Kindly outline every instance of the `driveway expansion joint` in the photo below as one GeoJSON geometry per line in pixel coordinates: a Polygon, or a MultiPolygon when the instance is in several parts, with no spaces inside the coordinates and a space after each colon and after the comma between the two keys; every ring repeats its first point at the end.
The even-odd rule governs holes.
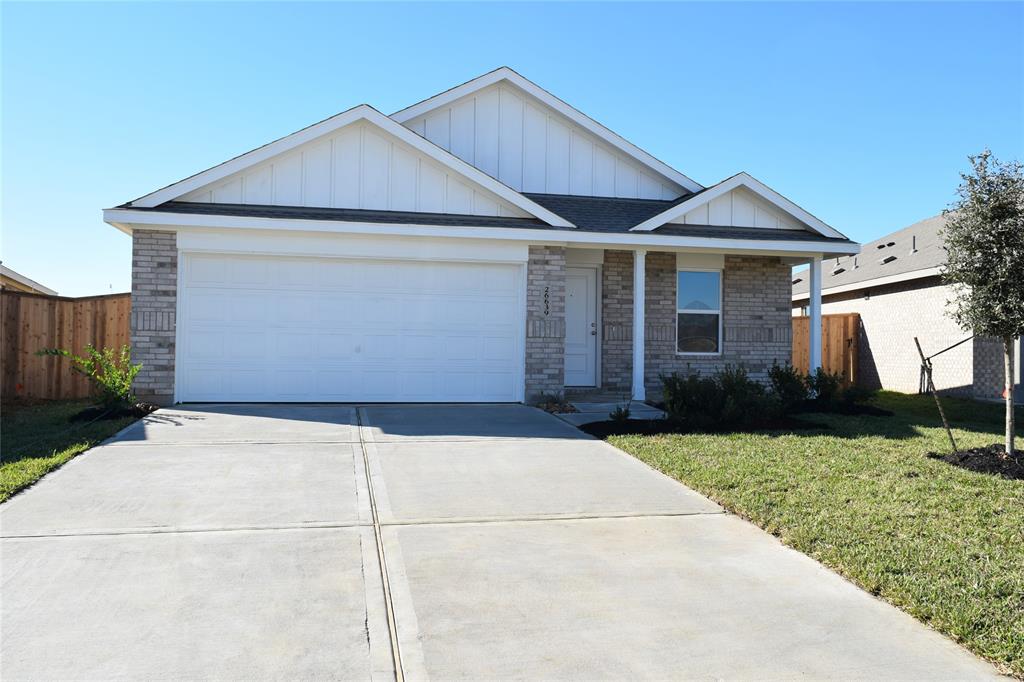
{"type": "Polygon", "coordinates": [[[310,522],[304,523],[269,525],[243,525],[204,527],[165,527],[110,529],[83,529],[70,531],[27,533],[4,535],[0,536],[0,540],[15,539],[46,539],[51,538],[96,537],[208,533],[281,531],[334,529],[367,527],[368,524],[360,522],[310,522]]]}
{"type": "Polygon", "coordinates": [[[588,514],[558,514],[546,515],[494,517],[465,517],[410,519],[398,519],[381,522],[381,526],[387,527],[449,525],[495,524],[508,523],[606,520],[656,518],[670,518],[696,516],[722,516],[730,514],[723,509],[714,511],[658,512],[636,512],[588,514]]]}

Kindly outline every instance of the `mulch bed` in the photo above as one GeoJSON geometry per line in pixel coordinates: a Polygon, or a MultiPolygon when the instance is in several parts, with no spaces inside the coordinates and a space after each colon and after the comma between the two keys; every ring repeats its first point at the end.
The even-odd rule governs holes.
{"type": "Polygon", "coordinates": [[[146,403],[138,403],[133,406],[128,408],[114,410],[110,410],[102,406],[95,406],[86,408],[70,417],[69,421],[73,422],[107,420],[118,419],[126,417],[135,417],[140,418],[145,416],[158,409],[157,405],[146,403]]]}
{"type": "Polygon", "coordinates": [[[1024,454],[1016,452],[1014,457],[1010,457],[1002,444],[993,444],[988,446],[952,453],[940,453],[930,452],[926,456],[972,471],[997,475],[1010,480],[1024,480],[1024,454]]]}
{"type": "MultiPolygon", "coordinates": [[[[708,433],[708,431],[693,430],[667,419],[656,419],[650,420],[631,419],[623,421],[598,421],[580,425],[579,429],[601,440],[615,435],[646,435],[708,433]]],[[[831,427],[822,424],[791,417],[783,417],[772,421],[764,423],[753,429],[728,429],[721,431],[727,433],[746,432],[827,430],[831,427]]]]}

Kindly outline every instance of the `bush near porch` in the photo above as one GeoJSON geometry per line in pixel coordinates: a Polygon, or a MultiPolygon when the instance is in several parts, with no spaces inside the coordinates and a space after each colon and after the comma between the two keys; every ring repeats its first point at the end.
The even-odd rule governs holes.
{"type": "MultiPolygon", "coordinates": [[[[885,392],[872,399],[871,405],[895,413],[889,417],[812,414],[803,416],[821,423],[822,429],[794,432],[632,435],[610,436],[609,442],[701,492],[860,585],[864,589],[901,608],[1014,675],[1024,678],[1024,481],[969,471],[926,456],[949,448],[931,397],[885,392]]],[[[999,440],[1003,419],[1002,406],[952,399],[943,400],[962,447],[982,446],[999,440]]]]}

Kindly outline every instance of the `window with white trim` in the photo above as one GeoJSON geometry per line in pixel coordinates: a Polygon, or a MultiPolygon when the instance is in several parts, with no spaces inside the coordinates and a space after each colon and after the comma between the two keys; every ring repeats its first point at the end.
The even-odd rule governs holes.
{"type": "Polygon", "coordinates": [[[677,275],[677,352],[681,354],[719,354],[721,350],[721,284],[722,274],[720,270],[678,270],[677,275]]]}

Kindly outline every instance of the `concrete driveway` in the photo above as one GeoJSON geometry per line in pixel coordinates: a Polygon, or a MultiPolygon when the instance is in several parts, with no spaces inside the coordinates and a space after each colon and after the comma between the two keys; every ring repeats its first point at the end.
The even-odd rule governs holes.
{"type": "Polygon", "coordinates": [[[995,676],[991,668],[908,616],[880,602],[705,498],[547,414],[522,406],[232,406],[163,409],[0,507],[2,534],[2,679],[192,678],[394,679],[396,658],[407,679],[794,678],[978,679],[995,676]]]}

